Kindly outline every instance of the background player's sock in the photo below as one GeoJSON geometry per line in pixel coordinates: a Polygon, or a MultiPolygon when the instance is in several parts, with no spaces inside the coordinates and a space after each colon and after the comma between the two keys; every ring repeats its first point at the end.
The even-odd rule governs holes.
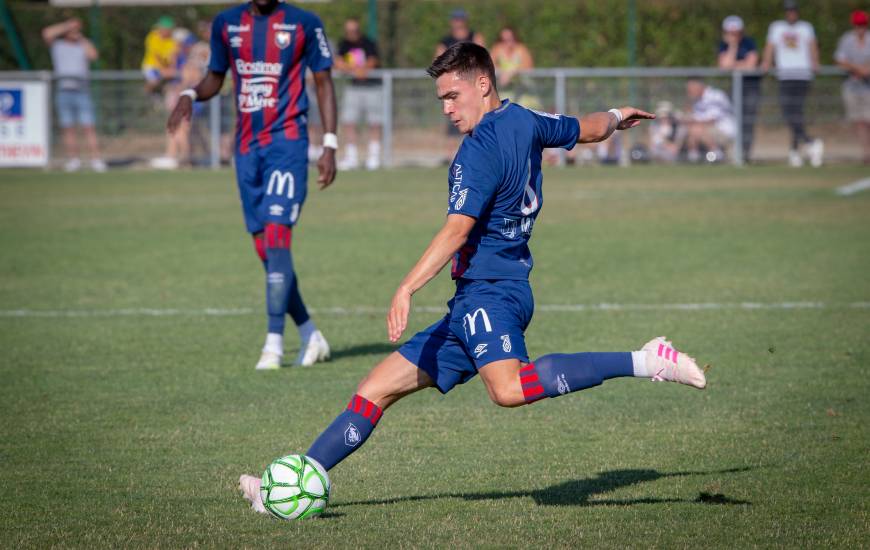
{"type": "Polygon", "coordinates": [[[303,344],[307,343],[311,337],[317,329],[315,324],[312,319],[308,319],[307,321],[302,324],[297,326],[299,334],[300,340],[303,344]]]}
{"type": "Polygon", "coordinates": [[[329,470],[348,456],[363,444],[371,434],[378,422],[382,414],[382,409],[359,395],[354,395],[346,408],[320,435],[310,447],[306,454],[319,462],[325,469],[329,470]]]}
{"type": "Polygon", "coordinates": [[[288,226],[276,224],[267,224],[264,234],[266,258],[266,296],[268,319],[268,333],[283,334],[285,326],[285,317],[288,307],[288,302],[295,275],[293,268],[292,256],[290,251],[291,231],[288,226]]]}
{"type": "Polygon", "coordinates": [[[632,353],[624,352],[586,352],[574,354],[551,354],[543,356],[521,369],[520,376],[523,392],[527,402],[535,401],[544,397],[554,397],[600,385],[605,379],[636,376],[632,353]]]}
{"type": "MultiPolygon", "coordinates": [[[[309,322],[310,318],[309,314],[300,294],[298,285],[298,281],[294,272],[293,282],[291,286],[287,310],[287,312],[291,317],[298,328],[309,322]]],[[[300,335],[302,335],[302,330],[300,327],[300,335]]],[[[317,329],[314,328],[310,331],[312,332],[317,329]]]]}
{"type": "Polygon", "coordinates": [[[274,353],[279,355],[283,355],[283,334],[271,333],[267,333],[266,340],[262,351],[267,352],[274,353]]]}

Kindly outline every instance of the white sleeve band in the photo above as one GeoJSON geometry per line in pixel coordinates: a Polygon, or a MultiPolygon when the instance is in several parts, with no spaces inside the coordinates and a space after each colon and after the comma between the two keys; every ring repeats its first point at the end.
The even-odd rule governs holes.
{"type": "Polygon", "coordinates": [[[198,96],[195,90],[191,88],[188,88],[180,92],[180,96],[186,96],[190,98],[191,100],[195,102],[197,100],[198,96]]]}
{"type": "Polygon", "coordinates": [[[332,133],[325,133],[323,136],[323,141],[322,143],[324,148],[330,148],[336,150],[338,149],[338,140],[336,134],[332,133]]]}
{"type": "Polygon", "coordinates": [[[613,108],[614,109],[609,109],[608,112],[613,114],[616,118],[617,120],[617,124],[621,123],[624,119],[623,115],[619,109],[613,108]]]}

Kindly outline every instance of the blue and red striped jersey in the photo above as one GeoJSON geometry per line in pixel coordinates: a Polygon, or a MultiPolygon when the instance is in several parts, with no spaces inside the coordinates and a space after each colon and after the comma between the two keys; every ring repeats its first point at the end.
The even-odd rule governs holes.
{"type": "Polygon", "coordinates": [[[219,13],[212,23],[210,70],[222,74],[229,70],[233,72],[237,112],[236,149],[244,154],[257,147],[265,147],[277,141],[305,139],[305,114],[308,108],[308,100],[305,90],[305,71],[308,67],[314,72],[328,70],[332,65],[332,56],[321,20],[315,14],[281,2],[272,14],[260,16],[251,13],[250,2],[219,13]]]}

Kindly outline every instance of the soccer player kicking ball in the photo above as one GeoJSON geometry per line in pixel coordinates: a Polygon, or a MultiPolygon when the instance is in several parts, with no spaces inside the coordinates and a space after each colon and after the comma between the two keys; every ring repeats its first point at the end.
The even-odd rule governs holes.
{"type": "MultiPolygon", "coordinates": [[[[542,204],[541,151],[547,147],[571,148],[576,143],[600,142],[616,131],[631,128],[654,115],[629,107],[588,115],[579,120],[566,116],[538,113],[498,97],[493,65],[487,49],[472,43],[459,43],[449,48],[429,66],[445,116],[466,136],[449,170],[449,204],[446,222],[396,291],[386,320],[390,341],[397,342],[406,328],[412,295],[436,275],[452,257],[456,291],[445,317],[416,335],[380,363],[362,380],[348,405],[305,453],[329,470],[361,446],[371,434],[386,409],[406,395],[433,386],[443,393],[479,374],[496,405],[514,407],[594,387],[613,377],[635,377],[683,383],[703,390],[706,378],[692,358],[678,351],[663,337],[652,339],[637,352],[550,354],[529,362],[523,334],[533,314],[533,296],[527,279],[533,263],[527,242],[542,204]]],[[[259,492],[260,478],[242,475],[239,486],[256,511],[264,511],[259,492]]]]}
{"type": "Polygon", "coordinates": [[[307,119],[308,101],[305,89],[306,67],[313,72],[321,118],[324,126],[323,153],[317,164],[320,188],[328,187],[335,178],[335,152],[337,148],[335,95],[331,75],[332,57],[322,23],[316,15],[276,0],[255,0],[219,13],[212,24],[209,72],[195,88],[184,90],[167,123],[168,132],[174,133],[183,120],[190,120],[193,101],[207,101],[221,90],[227,70],[232,69],[237,101],[237,121],[235,151],[236,176],[247,230],[252,234],[256,250],[266,269],[266,296],[268,331],[261,357],[256,366],[258,370],[280,368],[283,355],[283,338],[286,313],[293,318],[301,338],[301,349],[295,364],[307,366],[329,358],[329,346],[309,315],[301,297],[291,255],[291,236],[307,194],[307,119]]]}

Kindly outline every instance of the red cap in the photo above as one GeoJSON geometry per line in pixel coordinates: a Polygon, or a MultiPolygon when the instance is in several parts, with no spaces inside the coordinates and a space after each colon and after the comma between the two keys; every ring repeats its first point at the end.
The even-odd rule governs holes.
{"type": "Polygon", "coordinates": [[[851,22],[853,26],[868,26],[868,12],[860,10],[854,10],[851,15],[851,22]]]}

